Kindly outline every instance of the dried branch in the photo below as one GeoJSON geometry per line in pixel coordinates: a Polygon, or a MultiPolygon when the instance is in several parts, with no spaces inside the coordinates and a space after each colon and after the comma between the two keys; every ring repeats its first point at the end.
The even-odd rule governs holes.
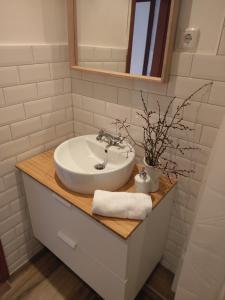
{"type": "Polygon", "coordinates": [[[141,90],[141,99],[143,107],[143,112],[137,112],[137,115],[144,121],[143,130],[143,142],[137,142],[130,133],[130,125],[124,120],[116,119],[114,123],[118,128],[122,136],[130,141],[130,143],[143,149],[145,153],[145,160],[149,165],[161,169],[169,178],[171,175],[176,177],[180,175],[186,177],[190,175],[194,170],[179,169],[176,162],[165,157],[164,154],[168,151],[178,152],[179,154],[184,155],[186,151],[195,150],[198,148],[192,147],[183,147],[171,137],[171,131],[174,130],[190,132],[194,130],[184,123],[183,116],[184,110],[191,104],[190,99],[205,87],[212,85],[212,81],[203,85],[182,101],[180,105],[177,105],[176,109],[170,117],[170,113],[176,97],[173,97],[169,102],[164,113],[162,113],[158,99],[157,102],[157,112],[149,109],[141,90]],[[157,121],[153,121],[153,117],[157,117],[157,121]]]}

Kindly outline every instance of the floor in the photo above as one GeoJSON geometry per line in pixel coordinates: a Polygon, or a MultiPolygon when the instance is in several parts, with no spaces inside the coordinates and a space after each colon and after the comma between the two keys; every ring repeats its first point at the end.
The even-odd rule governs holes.
{"type": "MultiPolygon", "coordinates": [[[[52,253],[47,250],[44,250],[30,262],[12,276],[9,281],[4,284],[0,284],[0,300],[11,300],[15,299],[26,300],[102,300],[99,296],[56,257],[52,253]]],[[[174,295],[171,290],[171,287],[173,276],[170,272],[160,265],[156,269],[153,274],[148,280],[146,284],[135,300],[174,300],[174,295]]]]}

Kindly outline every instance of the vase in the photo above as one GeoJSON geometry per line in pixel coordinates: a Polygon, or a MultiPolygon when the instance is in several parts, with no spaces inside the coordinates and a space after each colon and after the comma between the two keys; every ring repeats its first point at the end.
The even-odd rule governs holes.
{"type": "Polygon", "coordinates": [[[150,166],[146,161],[144,157],[143,161],[146,171],[150,177],[150,192],[155,192],[159,190],[160,176],[162,175],[162,171],[156,167],[150,166]]]}

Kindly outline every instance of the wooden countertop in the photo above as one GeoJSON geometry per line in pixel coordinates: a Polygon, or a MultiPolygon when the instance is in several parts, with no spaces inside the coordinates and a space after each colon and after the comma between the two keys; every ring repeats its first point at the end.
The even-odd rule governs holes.
{"type": "MultiPolygon", "coordinates": [[[[93,197],[90,195],[79,194],[68,189],[61,183],[56,174],[55,169],[53,158],[54,150],[48,151],[21,162],[16,165],[16,167],[36,180],[43,185],[47,187],[54,192],[77,207],[90,216],[126,240],[131,234],[139,225],[143,221],[114,218],[105,217],[92,214],[92,201],[93,197]]],[[[173,188],[176,182],[171,183],[167,177],[163,176],[160,179],[160,186],[159,191],[151,194],[153,204],[153,208],[155,208],[169,191],[173,188]]],[[[138,166],[136,165],[133,172],[131,178],[126,185],[119,189],[119,191],[130,192],[135,192],[134,181],[134,177],[138,172],[138,166]]]]}

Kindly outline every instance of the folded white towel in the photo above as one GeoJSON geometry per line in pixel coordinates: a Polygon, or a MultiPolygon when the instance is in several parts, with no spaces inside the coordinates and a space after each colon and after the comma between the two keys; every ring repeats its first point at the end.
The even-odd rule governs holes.
{"type": "Polygon", "coordinates": [[[95,190],[92,208],[92,212],[95,214],[111,217],[125,218],[130,219],[137,219],[141,220],[145,219],[147,215],[151,212],[152,208],[152,203],[151,196],[141,193],[112,192],[110,192],[99,190],[95,190]]]}

